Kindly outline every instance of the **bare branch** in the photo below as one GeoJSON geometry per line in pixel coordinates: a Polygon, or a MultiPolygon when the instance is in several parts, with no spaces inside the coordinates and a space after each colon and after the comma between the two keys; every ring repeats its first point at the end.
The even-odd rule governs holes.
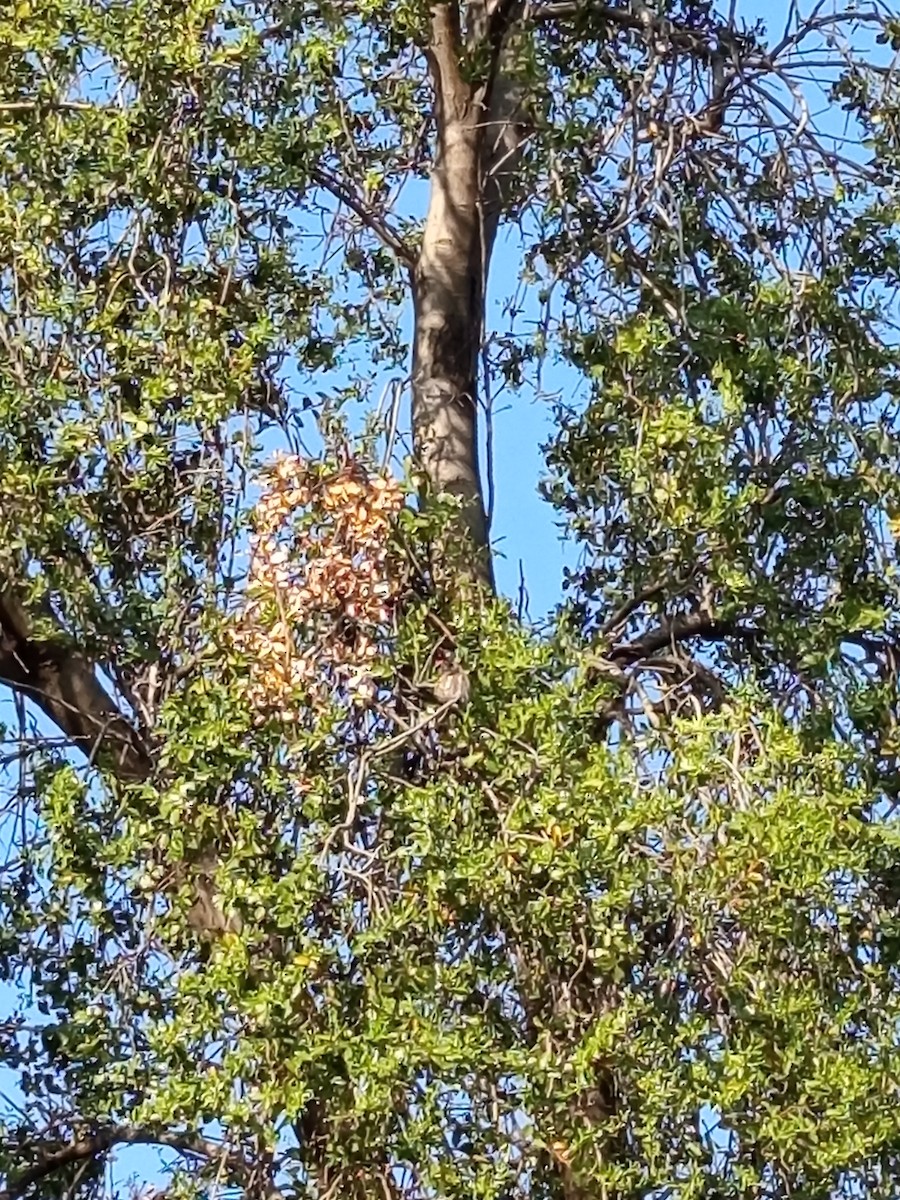
{"type": "MultiPolygon", "coordinates": [[[[8,685],[32,699],[90,761],[108,764],[121,779],[143,779],[149,773],[150,759],[137,734],[101,686],[90,663],[60,639],[34,638],[29,617],[8,585],[0,594],[0,682],[8,685]]],[[[52,620],[52,614],[45,607],[44,616],[52,620]]]]}
{"type": "MultiPolygon", "coordinates": [[[[713,641],[720,641],[733,634],[743,632],[731,622],[719,620],[702,611],[668,620],[635,640],[615,646],[608,653],[608,658],[614,662],[633,662],[649,657],[667,648],[673,648],[679,643],[698,637],[713,641]]],[[[743,630],[744,636],[752,631],[743,630]]]]}
{"type": "Polygon", "coordinates": [[[675,48],[685,50],[703,60],[709,60],[745,42],[752,46],[752,41],[737,34],[733,28],[725,24],[704,32],[688,28],[654,14],[647,7],[640,11],[575,0],[551,0],[551,2],[526,8],[525,19],[534,23],[571,19],[580,16],[589,16],[598,22],[604,22],[621,30],[637,32],[667,41],[675,48]]]}
{"type": "Polygon", "coordinates": [[[238,1183],[255,1185],[257,1195],[263,1200],[283,1200],[283,1194],[275,1185],[261,1180],[257,1166],[240,1153],[212,1140],[193,1133],[181,1133],[130,1126],[112,1126],[62,1144],[49,1142],[27,1145],[22,1152],[37,1159],[34,1164],[8,1179],[6,1188],[0,1192],[0,1200],[23,1200],[34,1187],[65,1167],[103,1157],[118,1145],[155,1145],[175,1150],[189,1158],[201,1159],[238,1183]]]}
{"type": "Polygon", "coordinates": [[[384,220],[343,185],[340,180],[321,168],[315,167],[310,173],[312,179],[358,216],[365,226],[381,240],[385,246],[393,252],[399,260],[411,268],[415,265],[416,257],[413,251],[403,240],[384,220]]]}
{"type": "Polygon", "coordinates": [[[86,101],[66,101],[43,98],[0,102],[0,114],[5,113],[44,111],[71,112],[88,112],[99,111],[100,106],[86,101]]]}

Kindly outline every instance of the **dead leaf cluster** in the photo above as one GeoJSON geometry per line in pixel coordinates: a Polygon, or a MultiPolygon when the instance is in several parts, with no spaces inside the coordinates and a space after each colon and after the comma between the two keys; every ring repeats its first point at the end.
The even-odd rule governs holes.
{"type": "Polygon", "coordinates": [[[247,594],[233,630],[234,644],[250,662],[246,697],[259,724],[276,715],[286,722],[299,720],[302,710],[341,691],[356,705],[368,703],[376,693],[370,670],[391,619],[400,588],[400,573],[392,568],[389,540],[392,526],[405,500],[401,486],[390,475],[369,473],[361,463],[352,459],[329,473],[297,455],[280,455],[264,474],[264,491],[256,506],[247,594]]]}

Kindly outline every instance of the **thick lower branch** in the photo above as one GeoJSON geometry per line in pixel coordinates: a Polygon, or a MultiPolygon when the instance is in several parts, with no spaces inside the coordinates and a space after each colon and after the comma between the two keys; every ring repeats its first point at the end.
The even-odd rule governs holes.
{"type": "MultiPolygon", "coordinates": [[[[107,1126],[93,1133],[62,1143],[38,1143],[25,1149],[33,1164],[9,1176],[6,1188],[0,1191],[0,1200],[22,1200],[30,1194],[36,1196],[40,1194],[35,1188],[55,1174],[77,1164],[102,1158],[118,1145],[154,1145],[173,1149],[191,1158],[203,1160],[220,1170],[224,1178],[229,1178],[240,1184],[259,1183],[254,1164],[238,1152],[197,1134],[158,1130],[129,1126],[107,1126]]],[[[269,1200],[283,1200],[281,1192],[270,1183],[258,1192],[269,1200]]]]}
{"type": "Polygon", "coordinates": [[[89,760],[108,767],[121,779],[144,779],[150,771],[150,760],[136,733],[101,686],[90,663],[60,640],[33,637],[31,623],[25,611],[9,587],[0,591],[0,681],[31,699],[41,710],[89,760]]]}

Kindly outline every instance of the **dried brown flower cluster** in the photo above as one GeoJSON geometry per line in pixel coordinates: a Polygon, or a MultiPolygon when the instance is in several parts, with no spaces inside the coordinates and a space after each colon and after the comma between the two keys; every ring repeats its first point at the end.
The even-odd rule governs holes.
{"type": "Polygon", "coordinates": [[[275,715],[288,722],[298,720],[304,707],[340,689],[356,705],[373,699],[375,688],[369,671],[387,627],[399,589],[397,574],[390,569],[388,541],[391,525],[404,503],[402,488],[392,477],[368,473],[356,460],[328,473],[295,455],[280,455],[265,473],[263,494],[256,507],[247,598],[235,628],[235,643],[251,662],[247,697],[259,723],[275,715]]]}

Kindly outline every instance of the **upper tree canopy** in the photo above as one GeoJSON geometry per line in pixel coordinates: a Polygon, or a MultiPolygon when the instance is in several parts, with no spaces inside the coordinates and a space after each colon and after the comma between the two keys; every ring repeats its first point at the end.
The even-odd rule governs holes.
{"type": "Polygon", "coordinates": [[[110,1165],[123,1145],[164,1146],[174,1172],[167,1197],[622,1200],[632,1197],[895,1197],[900,1183],[900,889],[897,872],[900,442],[896,287],[900,270],[900,21],[883,5],[792,4],[766,24],[738,2],[369,3],[17,0],[0,8],[0,680],[8,686],[0,971],[17,998],[0,1028],[0,1058],[18,1082],[2,1113],[0,1200],[83,1200],[129,1193],[110,1165]],[[489,548],[492,453],[478,463],[493,403],[524,404],[551,370],[570,389],[557,404],[543,491],[582,552],[553,619],[534,630],[494,591],[489,548]],[[504,299],[502,330],[484,299],[504,299]]]}

